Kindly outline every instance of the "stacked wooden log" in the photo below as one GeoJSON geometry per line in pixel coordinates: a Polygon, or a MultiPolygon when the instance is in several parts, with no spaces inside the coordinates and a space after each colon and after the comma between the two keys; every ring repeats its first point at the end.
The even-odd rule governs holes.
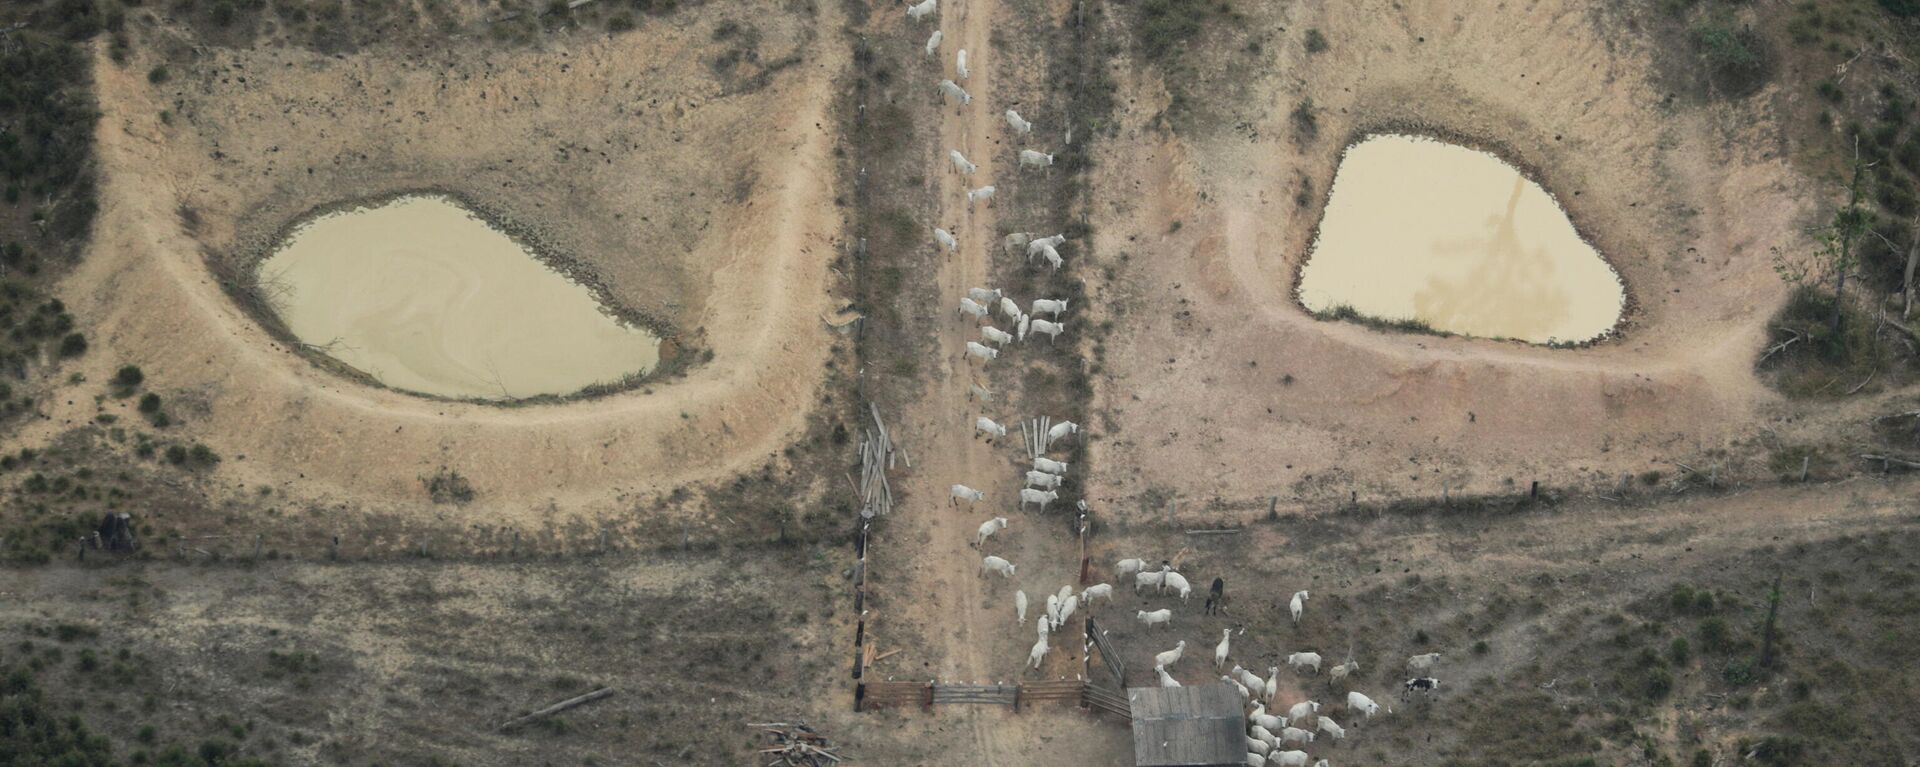
{"type": "Polygon", "coordinates": [[[771,761],[766,762],[766,767],[790,766],[825,767],[841,762],[842,758],[831,750],[831,743],[826,738],[804,723],[756,723],[749,726],[761,729],[768,734],[772,745],[757,752],[771,757],[771,761]]]}

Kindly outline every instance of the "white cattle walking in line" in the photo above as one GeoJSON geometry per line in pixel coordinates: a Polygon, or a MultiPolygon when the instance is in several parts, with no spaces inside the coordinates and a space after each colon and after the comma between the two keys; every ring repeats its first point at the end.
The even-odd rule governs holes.
{"type": "Polygon", "coordinates": [[[969,362],[971,365],[971,359],[976,358],[982,361],[990,361],[997,358],[998,350],[973,341],[968,341],[966,347],[966,352],[970,359],[969,362]]]}
{"type": "Polygon", "coordinates": [[[969,394],[968,399],[971,401],[977,398],[985,402],[989,402],[993,401],[993,393],[987,388],[974,383],[969,383],[969,394]]]}
{"type": "Polygon", "coordinates": [[[986,575],[989,571],[997,572],[1010,579],[1015,575],[1016,566],[1007,560],[997,556],[988,555],[982,558],[981,576],[986,575]]]}
{"type": "Polygon", "coordinates": [[[983,546],[985,541],[994,534],[1007,527],[1009,523],[1008,519],[1003,517],[995,517],[980,525],[977,533],[975,547],[983,546]]]}
{"type": "Polygon", "coordinates": [[[985,341],[999,346],[1003,346],[1013,341],[1014,336],[989,325],[984,325],[980,328],[982,337],[985,341]]]}
{"type": "Polygon", "coordinates": [[[1053,490],[1059,488],[1064,480],[1061,476],[1048,473],[1029,470],[1026,475],[1027,486],[1047,490],[1053,490]]]}
{"type": "Polygon", "coordinates": [[[969,78],[968,59],[968,52],[964,49],[959,49],[956,56],[956,60],[955,71],[957,80],[964,82],[969,78]]]}
{"type": "Polygon", "coordinates": [[[1269,701],[1273,701],[1277,695],[1278,689],[1278,666],[1269,666],[1269,675],[1263,683],[1263,690],[1265,699],[1269,701]]]}
{"type": "Polygon", "coordinates": [[[991,306],[1005,295],[1002,289],[990,289],[978,287],[971,287],[966,291],[969,298],[986,306],[991,306]]]}
{"type": "Polygon", "coordinates": [[[1068,307],[1068,299],[1037,299],[1032,302],[1031,314],[1047,313],[1051,319],[1057,319],[1059,314],[1066,311],[1068,307]]]}
{"type": "Polygon", "coordinates": [[[971,502],[977,502],[984,498],[984,491],[977,490],[963,484],[953,484],[950,489],[950,505],[957,505],[957,500],[964,498],[971,502]]]}
{"type": "MultiPolygon", "coordinates": [[[[938,5],[938,0],[924,0],[924,2],[907,6],[906,12],[910,20],[918,21],[937,11],[938,5]]],[[[930,42],[928,47],[932,47],[934,43],[930,42]]]]}
{"type": "Polygon", "coordinates": [[[1050,627],[1057,627],[1060,622],[1060,601],[1058,596],[1054,594],[1048,594],[1046,600],[1046,621],[1050,627]]]}
{"type": "Polygon", "coordinates": [[[1054,247],[1049,246],[1040,250],[1039,254],[1051,269],[1056,271],[1063,267],[1064,263],[1064,259],[1054,247]]]}
{"type": "Polygon", "coordinates": [[[1020,309],[1019,305],[1009,297],[1002,296],[999,301],[999,307],[1001,314],[1010,320],[1017,321],[1020,317],[1024,316],[1020,309]]]}
{"type": "Polygon", "coordinates": [[[1033,459],[1032,468],[1036,470],[1057,474],[1064,475],[1068,473],[1069,463],[1057,461],[1038,456],[1033,459]]]}
{"type": "Polygon", "coordinates": [[[1007,433],[1007,429],[1002,425],[985,416],[981,416],[976,418],[975,426],[977,431],[985,435],[990,435],[989,438],[998,437],[1005,437],[1007,433]]]}
{"type": "Polygon", "coordinates": [[[943,32],[940,30],[935,30],[929,37],[925,46],[925,53],[928,58],[934,57],[943,39],[943,32]]]}
{"type": "Polygon", "coordinates": [[[989,311],[987,307],[969,298],[961,297],[958,312],[965,315],[971,315],[977,319],[985,319],[989,316],[989,311]]]}
{"type": "Polygon", "coordinates": [[[991,185],[987,185],[972,190],[966,193],[969,207],[975,202],[990,199],[996,191],[995,187],[991,185]]]}
{"type": "Polygon", "coordinates": [[[1064,324],[1062,323],[1038,319],[1031,320],[1031,332],[1038,334],[1044,334],[1049,336],[1050,344],[1055,340],[1060,333],[1064,331],[1064,324]]]}
{"type": "Polygon", "coordinates": [[[960,86],[951,79],[941,80],[938,86],[942,93],[944,98],[951,98],[958,101],[962,106],[970,104],[971,96],[960,86]]]}
{"type": "Polygon", "coordinates": [[[1155,611],[1137,611],[1137,619],[1148,627],[1160,624],[1170,625],[1172,614],[1171,610],[1163,608],[1155,611]]]}
{"type": "Polygon", "coordinates": [[[1053,442],[1062,439],[1079,431],[1079,427],[1076,423],[1069,421],[1062,421],[1048,428],[1047,435],[1047,442],[1049,445],[1053,442]]]}
{"type": "Polygon", "coordinates": [[[1297,625],[1303,613],[1305,603],[1309,597],[1309,592],[1305,590],[1301,590],[1293,595],[1290,602],[1290,610],[1293,623],[1297,625]]]}
{"type": "Polygon", "coordinates": [[[1028,149],[1024,149],[1019,152],[1018,161],[1021,167],[1047,167],[1052,165],[1054,161],[1054,155],[1028,149]]]}
{"type": "Polygon", "coordinates": [[[971,162],[957,149],[949,149],[949,159],[956,170],[966,175],[971,175],[977,171],[977,165],[971,162]]]}
{"type": "Polygon", "coordinates": [[[1063,625],[1069,620],[1078,607],[1078,601],[1070,595],[1061,601],[1058,620],[1056,622],[1056,627],[1063,625]]]}
{"type": "Polygon", "coordinates": [[[933,231],[935,242],[949,253],[957,252],[957,238],[949,232],[943,228],[936,227],[933,231]]]}
{"type": "Polygon", "coordinates": [[[1015,110],[1009,109],[1005,112],[1005,118],[1008,124],[1013,131],[1023,135],[1030,134],[1033,129],[1032,123],[1026,120],[1015,110]]]}
{"type": "MultiPolygon", "coordinates": [[[[1349,691],[1347,701],[1348,711],[1361,713],[1365,719],[1369,719],[1382,708],[1367,696],[1356,691],[1349,691]]],[[[1387,713],[1392,713],[1390,708],[1387,713]]]]}
{"type": "MultiPolygon", "coordinates": [[[[1047,504],[1058,499],[1058,491],[1043,491],[1028,488],[1021,490],[1021,506],[1023,510],[1029,503],[1036,504],[1040,507],[1040,511],[1044,512],[1047,504]]],[[[1003,431],[1001,436],[1005,436],[1003,431]]]]}
{"type": "Polygon", "coordinates": [[[1263,698],[1267,697],[1264,692],[1265,685],[1258,675],[1236,664],[1229,673],[1251,690],[1263,698]]]}
{"type": "Polygon", "coordinates": [[[1032,668],[1038,669],[1044,657],[1049,650],[1049,646],[1046,638],[1042,636],[1036,642],[1030,650],[1029,659],[1029,663],[1032,668]]]}
{"type": "Polygon", "coordinates": [[[1271,715],[1266,712],[1264,703],[1256,703],[1253,709],[1248,715],[1248,721],[1261,726],[1271,731],[1279,730],[1286,726],[1285,720],[1277,716],[1271,715]]]}
{"type": "Polygon", "coordinates": [[[1155,670],[1159,678],[1159,683],[1162,688],[1177,688],[1182,686],[1180,683],[1168,674],[1163,666],[1157,666],[1155,670]]]}
{"type": "Polygon", "coordinates": [[[1028,600],[1023,590],[1017,590],[1015,597],[1016,612],[1019,626],[1025,624],[1028,600]]]}
{"type": "Polygon", "coordinates": [[[1030,316],[1023,313],[1019,318],[1016,330],[1016,339],[1022,342],[1030,330],[1030,316]]]}

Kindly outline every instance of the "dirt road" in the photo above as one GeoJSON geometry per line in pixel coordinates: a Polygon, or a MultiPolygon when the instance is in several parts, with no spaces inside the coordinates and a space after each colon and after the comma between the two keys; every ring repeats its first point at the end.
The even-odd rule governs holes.
{"type": "MultiPolygon", "coordinates": [[[[1001,68],[990,44],[991,27],[1002,10],[992,0],[977,0],[945,8],[940,24],[944,40],[938,58],[923,65],[942,68],[930,81],[953,77],[955,53],[969,51],[971,76],[961,83],[971,96],[971,103],[941,102],[936,159],[929,176],[938,180],[940,211],[925,227],[944,227],[959,239],[958,251],[943,258],[936,280],[943,311],[937,313],[939,355],[917,404],[905,414],[903,435],[918,460],[905,488],[917,502],[895,514],[890,543],[913,547],[905,572],[893,575],[895,602],[931,641],[906,651],[896,668],[959,683],[1071,677],[1081,672],[1083,659],[1079,619],[1059,631],[1039,671],[1023,665],[1034,642],[1036,616],[1044,616],[1046,596],[1069,584],[1078,589],[1078,540],[1060,522],[1059,508],[1050,516],[1020,508],[1019,496],[1028,462],[1017,422],[1032,417],[1012,393],[1022,355],[1047,353],[1042,348],[1010,344],[999,359],[981,364],[966,357],[967,342],[981,340],[976,321],[951,310],[969,287],[988,287],[993,259],[1000,251],[995,204],[990,201],[968,204],[968,190],[994,184],[1004,200],[1010,185],[1020,183],[1005,136],[1004,105],[995,100],[995,73],[1001,68]],[[1009,518],[1010,526],[979,550],[972,546],[979,524],[997,515],[1009,518]],[[981,576],[981,557],[989,553],[1014,562],[1016,577],[981,576]],[[985,491],[983,502],[948,506],[949,485],[959,483],[985,491]],[[1009,435],[989,441],[976,437],[975,418],[984,415],[1007,427],[1009,435]],[[947,150],[956,148],[978,167],[972,175],[959,173],[948,159],[947,150]],[[969,397],[971,382],[1002,393],[989,403],[969,397]],[[1015,590],[1028,595],[1027,623],[1015,623],[1015,590]]],[[[962,723],[952,747],[964,750],[968,764],[1063,763],[1045,753],[1060,748],[1059,759],[1105,764],[1108,754],[1087,762],[1089,750],[1125,749],[1124,732],[1075,709],[1028,709],[1018,715],[995,707],[944,707],[937,716],[962,723]]],[[[995,306],[993,324],[1014,332],[995,306]]]]}

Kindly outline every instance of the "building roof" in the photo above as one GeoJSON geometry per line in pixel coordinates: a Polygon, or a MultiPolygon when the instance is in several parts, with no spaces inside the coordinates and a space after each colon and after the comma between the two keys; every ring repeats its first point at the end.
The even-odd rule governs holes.
{"type": "Polygon", "coordinates": [[[1136,764],[1140,767],[1213,767],[1245,764],[1247,751],[1245,740],[1246,722],[1240,695],[1223,682],[1204,686],[1130,688],[1128,692],[1135,746],[1136,764]]]}

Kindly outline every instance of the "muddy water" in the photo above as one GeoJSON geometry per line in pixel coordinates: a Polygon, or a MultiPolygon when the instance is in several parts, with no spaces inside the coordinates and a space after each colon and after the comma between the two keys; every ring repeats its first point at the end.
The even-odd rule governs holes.
{"type": "Polygon", "coordinates": [[[1605,333],[1617,322],[1624,306],[1623,284],[1594,248],[1583,241],[1554,199],[1515,168],[1491,154],[1423,138],[1377,135],[1350,146],[1337,170],[1313,252],[1302,272],[1298,296],[1307,308],[1318,313],[1345,305],[1366,316],[1384,319],[1417,319],[1437,330],[1472,336],[1518,339],[1536,343],[1585,341],[1605,333]]]}
{"type": "Polygon", "coordinates": [[[393,388],[457,398],[513,399],[545,394],[565,394],[648,370],[657,363],[659,340],[644,331],[626,326],[604,312],[591,291],[547,267],[522,246],[448,198],[411,195],[375,206],[326,215],[300,226],[258,269],[278,314],[297,337],[393,388]]]}

